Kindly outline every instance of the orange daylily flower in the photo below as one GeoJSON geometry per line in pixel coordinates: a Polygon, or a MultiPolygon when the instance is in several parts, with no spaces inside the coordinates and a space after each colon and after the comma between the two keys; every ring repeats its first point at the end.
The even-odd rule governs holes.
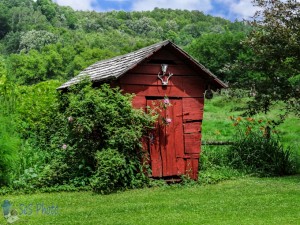
{"type": "Polygon", "coordinates": [[[235,120],[240,121],[243,119],[240,117],[239,117],[235,120]]]}
{"type": "Polygon", "coordinates": [[[254,120],[254,119],[250,117],[246,119],[250,122],[253,122],[254,120]]]}

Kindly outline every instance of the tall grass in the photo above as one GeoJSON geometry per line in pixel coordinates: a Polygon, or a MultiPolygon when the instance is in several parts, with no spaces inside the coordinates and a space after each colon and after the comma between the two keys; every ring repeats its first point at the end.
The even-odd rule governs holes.
{"type": "Polygon", "coordinates": [[[238,177],[242,177],[245,175],[243,171],[238,170],[230,166],[230,162],[228,156],[228,151],[230,146],[216,146],[204,145],[202,147],[202,151],[200,159],[199,168],[199,184],[212,184],[217,183],[221,181],[230,179],[234,179],[238,177]]]}
{"type": "MultiPolygon", "coordinates": [[[[204,114],[204,118],[202,126],[202,141],[229,141],[234,140],[235,130],[232,121],[228,118],[232,116],[236,117],[244,113],[243,107],[244,109],[247,105],[248,98],[229,97],[224,95],[220,95],[216,94],[213,99],[209,100],[205,100],[204,114]]],[[[300,118],[290,113],[282,123],[277,126],[276,129],[279,133],[280,141],[285,148],[290,146],[292,151],[300,153],[300,140],[299,136],[300,132],[300,118]]],[[[266,114],[259,114],[254,116],[255,119],[270,120],[278,120],[279,116],[282,112],[280,103],[275,106],[266,114]]]]}
{"type": "Polygon", "coordinates": [[[237,139],[233,145],[229,149],[228,156],[230,160],[230,163],[233,167],[241,169],[251,173],[255,173],[261,176],[280,176],[294,174],[296,171],[296,165],[292,155],[290,149],[284,149],[284,148],[277,138],[273,137],[269,138],[264,137],[261,135],[254,132],[237,139]]]}
{"type": "Polygon", "coordinates": [[[13,174],[17,167],[18,157],[18,151],[20,144],[20,140],[15,129],[14,118],[14,111],[15,99],[13,93],[9,96],[4,93],[0,94],[0,185],[6,185],[10,183],[13,174]]]}
{"type": "MultiPolygon", "coordinates": [[[[200,171],[199,175],[200,182],[209,183],[214,183],[220,180],[231,178],[244,175],[246,171],[233,169],[231,166],[232,164],[228,157],[230,145],[226,146],[214,146],[204,144],[210,141],[226,141],[235,142],[237,134],[233,121],[229,117],[237,117],[243,114],[246,107],[248,98],[233,96],[233,97],[216,94],[212,100],[205,100],[204,117],[202,128],[202,138],[203,142],[200,165],[199,167],[200,171]]],[[[299,168],[299,161],[300,147],[300,141],[299,137],[300,129],[300,119],[291,113],[280,125],[276,127],[278,138],[276,141],[268,144],[275,146],[275,152],[273,155],[275,158],[280,155],[283,156],[283,161],[280,162],[284,164],[284,158],[291,158],[299,168]]],[[[282,112],[281,113],[280,104],[271,109],[271,111],[267,114],[259,114],[253,117],[256,121],[260,119],[265,121],[270,120],[277,120],[282,112]]],[[[257,157],[261,157],[255,151],[262,143],[257,140],[253,140],[253,148],[251,151],[251,142],[248,153],[244,151],[246,147],[244,143],[240,143],[239,147],[240,153],[245,153],[249,158],[253,157],[253,153],[257,157]]],[[[277,159],[278,165],[280,160],[277,159]]]]}

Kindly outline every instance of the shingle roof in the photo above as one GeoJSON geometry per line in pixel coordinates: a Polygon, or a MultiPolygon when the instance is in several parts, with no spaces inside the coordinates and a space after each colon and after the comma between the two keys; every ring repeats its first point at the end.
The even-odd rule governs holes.
{"type": "Polygon", "coordinates": [[[72,85],[80,82],[82,78],[86,76],[90,77],[92,82],[96,82],[113,79],[116,79],[128,71],[133,68],[141,62],[152,55],[166,45],[170,45],[175,48],[188,58],[193,63],[204,71],[212,78],[222,87],[227,87],[227,85],[220,80],[206,68],[169,40],[168,40],[158,43],[152,45],[124,55],[119,56],[106,60],[99,61],[85,69],[76,76],[59,87],[58,89],[64,89],[72,85]]]}

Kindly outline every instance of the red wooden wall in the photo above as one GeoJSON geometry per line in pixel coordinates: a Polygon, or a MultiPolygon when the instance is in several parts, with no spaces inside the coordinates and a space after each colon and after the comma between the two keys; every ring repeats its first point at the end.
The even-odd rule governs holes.
{"type": "Polygon", "coordinates": [[[118,79],[116,83],[126,93],[135,93],[136,95],[133,100],[133,107],[146,109],[147,104],[151,106],[151,101],[162,101],[164,96],[168,96],[173,106],[167,109],[173,123],[164,127],[157,127],[156,131],[156,139],[151,141],[147,139],[145,145],[149,153],[152,172],[152,177],[163,177],[167,178],[179,176],[185,174],[196,180],[198,177],[198,166],[200,153],[201,139],[201,127],[203,116],[204,95],[206,82],[203,75],[203,71],[192,67],[185,58],[171,49],[163,48],[141,63],[118,79]],[[173,73],[168,85],[163,87],[157,76],[161,69],[161,63],[165,63],[169,64],[167,72],[173,73]]]}

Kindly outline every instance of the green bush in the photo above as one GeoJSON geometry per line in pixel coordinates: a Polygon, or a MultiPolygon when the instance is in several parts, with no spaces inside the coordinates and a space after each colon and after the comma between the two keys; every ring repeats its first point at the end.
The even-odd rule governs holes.
{"type": "Polygon", "coordinates": [[[56,127],[56,131],[50,135],[47,147],[52,153],[52,160],[44,167],[44,171],[40,175],[40,187],[66,184],[75,185],[76,187],[89,185],[89,178],[93,177],[92,182],[94,190],[105,193],[111,192],[116,189],[125,188],[141,187],[146,180],[141,164],[143,156],[141,141],[143,135],[148,129],[152,127],[155,117],[146,114],[141,110],[133,109],[131,103],[132,95],[122,94],[120,90],[116,88],[110,88],[109,85],[105,84],[98,88],[92,88],[91,83],[84,81],[67,92],[61,95],[61,100],[60,110],[57,114],[53,123],[56,127]],[[115,161],[111,160],[112,165],[108,162],[104,156],[112,151],[108,149],[114,149],[115,159],[119,157],[123,159],[126,166],[126,171],[115,170],[111,168],[115,166],[115,161]],[[118,179],[108,182],[104,177],[103,170],[110,171],[109,177],[118,179]],[[118,175],[122,172],[122,176],[118,175]]]}
{"type": "Polygon", "coordinates": [[[295,173],[296,169],[290,149],[284,149],[282,145],[277,138],[273,137],[268,139],[256,133],[252,133],[242,139],[238,140],[230,149],[229,154],[229,158],[233,167],[246,170],[250,172],[256,173],[263,176],[286,175],[295,173]]]}
{"type": "Polygon", "coordinates": [[[37,84],[29,86],[17,86],[16,89],[17,102],[16,107],[16,119],[18,126],[19,132],[24,139],[28,139],[31,138],[31,142],[36,142],[32,145],[44,148],[46,143],[49,142],[49,138],[57,128],[55,123],[59,104],[58,99],[58,93],[56,89],[60,84],[60,82],[56,80],[48,80],[50,81],[41,82],[37,84]]]}
{"type": "Polygon", "coordinates": [[[237,127],[237,138],[235,142],[228,151],[228,157],[231,165],[235,168],[241,169],[251,173],[257,174],[261,176],[279,176],[292,174],[296,172],[296,165],[291,149],[284,149],[277,136],[272,135],[270,131],[271,122],[269,120],[265,125],[262,120],[258,121],[251,118],[245,119],[238,117],[234,125],[237,127]]]}
{"type": "Polygon", "coordinates": [[[126,182],[123,181],[128,179],[126,160],[124,155],[116,150],[108,149],[107,150],[103,150],[96,153],[97,167],[96,171],[91,180],[91,185],[94,191],[102,193],[109,193],[115,190],[120,189],[126,187],[126,182]]]}
{"type": "Polygon", "coordinates": [[[201,155],[199,165],[199,170],[202,171],[208,170],[213,168],[215,169],[224,167],[228,166],[228,156],[227,158],[228,150],[228,146],[216,146],[202,145],[201,155]]]}
{"type": "Polygon", "coordinates": [[[14,117],[10,120],[15,124],[15,129],[17,132],[11,137],[20,137],[19,144],[16,150],[16,154],[18,155],[18,163],[15,163],[15,169],[11,175],[13,182],[10,184],[15,188],[23,188],[32,189],[36,188],[41,178],[40,175],[44,169],[46,163],[53,158],[54,153],[50,147],[51,143],[50,137],[57,129],[57,125],[56,120],[58,108],[58,101],[56,88],[60,83],[57,81],[51,80],[46,82],[42,82],[38,84],[30,86],[18,86],[10,84],[10,93],[6,93],[6,96],[14,99],[15,103],[13,108],[13,112],[9,113],[14,117]]]}

